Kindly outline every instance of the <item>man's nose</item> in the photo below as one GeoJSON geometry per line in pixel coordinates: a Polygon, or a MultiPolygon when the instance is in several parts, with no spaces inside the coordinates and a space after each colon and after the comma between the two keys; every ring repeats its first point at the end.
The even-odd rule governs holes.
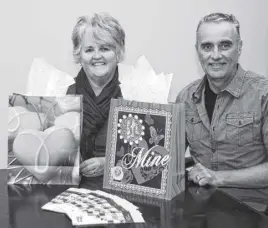
{"type": "Polygon", "coordinates": [[[211,54],[212,59],[217,60],[222,58],[222,55],[218,48],[219,47],[215,47],[212,52],[212,56],[211,54]]]}

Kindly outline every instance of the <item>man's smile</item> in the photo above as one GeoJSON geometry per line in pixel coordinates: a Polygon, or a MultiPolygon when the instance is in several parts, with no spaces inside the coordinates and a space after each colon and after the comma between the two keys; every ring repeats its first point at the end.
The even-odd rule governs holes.
{"type": "Polygon", "coordinates": [[[221,69],[227,64],[225,63],[209,63],[209,65],[212,69],[217,70],[221,69]]]}

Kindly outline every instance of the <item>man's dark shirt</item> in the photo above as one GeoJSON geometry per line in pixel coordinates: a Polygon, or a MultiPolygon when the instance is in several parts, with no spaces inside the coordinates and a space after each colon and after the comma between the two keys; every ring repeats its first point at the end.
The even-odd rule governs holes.
{"type": "Polygon", "coordinates": [[[205,87],[205,105],[207,112],[210,122],[211,123],[213,112],[217,96],[218,95],[214,93],[210,88],[208,80],[206,80],[205,87]]]}

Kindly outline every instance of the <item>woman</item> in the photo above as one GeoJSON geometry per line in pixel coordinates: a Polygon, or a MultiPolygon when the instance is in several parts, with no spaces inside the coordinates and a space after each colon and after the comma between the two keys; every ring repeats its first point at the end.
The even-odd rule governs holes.
{"type": "Polygon", "coordinates": [[[105,158],[107,126],[111,98],[117,98],[122,96],[118,79],[118,68],[117,64],[123,60],[125,49],[125,33],[118,21],[114,18],[107,14],[96,14],[92,17],[84,16],[79,18],[74,28],[72,36],[73,46],[73,55],[76,63],[81,64],[81,69],[75,79],[75,83],[68,88],[67,94],[79,94],[83,95],[83,127],[80,146],[81,156],[83,161],[80,165],[80,172],[83,176],[90,177],[99,176],[103,174],[105,162],[105,158]]]}

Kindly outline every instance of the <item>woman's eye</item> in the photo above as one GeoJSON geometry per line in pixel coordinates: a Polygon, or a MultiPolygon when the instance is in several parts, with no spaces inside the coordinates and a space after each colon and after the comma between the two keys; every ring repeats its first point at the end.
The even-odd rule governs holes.
{"type": "Polygon", "coordinates": [[[85,50],[87,51],[85,52],[89,52],[88,53],[95,51],[91,48],[89,48],[85,50]]]}
{"type": "Polygon", "coordinates": [[[111,50],[107,47],[101,47],[100,50],[103,51],[108,51],[111,50]]]}

